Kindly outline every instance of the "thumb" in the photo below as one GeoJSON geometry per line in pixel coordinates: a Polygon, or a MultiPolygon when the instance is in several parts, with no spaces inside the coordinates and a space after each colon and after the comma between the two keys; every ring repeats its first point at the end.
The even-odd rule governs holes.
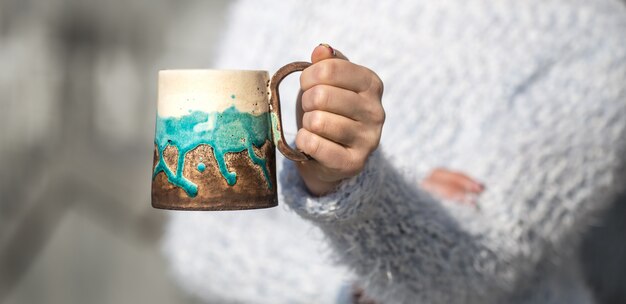
{"type": "Polygon", "coordinates": [[[313,51],[311,55],[311,62],[314,64],[322,60],[334,58],[345,59],[343,60],[347,60],[349,59],[340,52],[329,45],[324,43],[322,43],[316,47],[313,51]]]}

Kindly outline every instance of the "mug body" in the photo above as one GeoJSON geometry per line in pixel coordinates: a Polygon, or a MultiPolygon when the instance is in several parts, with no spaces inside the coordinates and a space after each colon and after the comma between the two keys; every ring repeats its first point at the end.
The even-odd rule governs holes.
{"type": "Polygon", "coordinates": [[[231,210],[265,208],[277,206],[275,151],[271,130],[272,126],[269,110],[269,74],[265,71],[191,70],[165,70],[159,72],[158,87],[158,104],[154,145],[154,157],[152,175],[152,204],[154,208],[192,210],[231,210]]]}

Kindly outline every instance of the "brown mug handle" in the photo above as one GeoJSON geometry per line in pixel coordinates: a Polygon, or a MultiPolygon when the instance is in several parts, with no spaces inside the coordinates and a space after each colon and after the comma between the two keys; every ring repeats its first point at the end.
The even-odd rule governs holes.
{"type": "Polygon", "coordinates": [[[295,72],[304,70],[312,64],[308,62],[292,62],[278,69],[272,78],[269,84],[270,92],[270,102],[271,122],[272,126],[271,130],[274,143],[280,152],[287,158],[293,161],[304,161],[313,159],[310,156],[300,151],[298,151],[292,148],[286,143],[282,126],[282,119],[280,107],[280,99],[278,87],[283,79],[290,74],[295,72]]]}

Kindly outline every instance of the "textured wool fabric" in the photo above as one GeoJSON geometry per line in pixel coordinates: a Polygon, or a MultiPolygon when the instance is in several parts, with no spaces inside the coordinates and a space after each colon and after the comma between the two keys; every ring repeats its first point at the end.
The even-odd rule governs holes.
{"type": "Polygon", "coordinates": [[[353,277],[379,303],[593,303],[575,254],[580,235],[626,186],[626,7],[618,0],[566,0],[334,1],[249,1],[235,3],[230,14],[231,22],[219,47],[218,68],[275,70],[289,61],[306,60],[314,46],[325,41],[347,55],[352,61],[374,70],[386,84],[383,102],[387,116],[380,148],[370,157],[362,174],[343,182],[335,192],[321,198],[309,196],[291,161],[285,161],[280,174],[281,198],[300,218],[282,207],[271,210],[221,213],[177,213],[172,216],[163,246],[182,285],[208,301],[256,303],[328,303],[349,301],[345,293],[353,277]],[[487,185],[486,191],[478,198],[478,208],[435,199],[418,187],[419,181],[428,171],[441,166],[462,171],[487,185]]]}

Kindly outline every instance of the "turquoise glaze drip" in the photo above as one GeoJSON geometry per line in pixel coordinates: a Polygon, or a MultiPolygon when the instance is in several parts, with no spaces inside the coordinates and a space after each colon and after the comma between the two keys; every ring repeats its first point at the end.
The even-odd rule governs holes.
{"type": "MultiPolygon", "coordinates": [[[[216,112],[208,113],[200,111],[195,111],[180,117],[162,117],[157,114],[155,140],[159,154],[159,158],[153,173],[153,180],[161,171],[166,174],[169,182],[181,188],[191,197],[196,197],[198,190],[197,185],[183,176],[185,154],[202,144],[211,145],[221,173],[229,185],[235,185],[237,174],[228,170],[225,160],[225,154],[240,152],[246,150],[253,163],[262,169],[269,188],[273,188],[266,164],[266,159],[258,157],[254,151],[253,146],[260,148],[266,140],[270,140],[270,127],[268,123],[268,114],[254,115],[239,111],[232,106],[221,113],[216,112]],[[163,153],[170,144],[178,149],[177,171],[173,172],[167,165],[163,157],[163,153]]],[[[205,167],[201,168],[202,162],[197,168],[201,173],[205,167]]]]}
{"type": "Polygon", "coordinates": [[[200,162],[197,166],[197,170],[200,172],[204,172],[206,168],[206,165],[205,164],[201,162],[201,164],[200,162]]]}
{"type": "Polygon", "coordinates": [[[271,125],[272,129],[271,132],[273,135],[273,141],[276,146],[278,146],[278,143],[281,139],[281,134],[279,130],[278,129],[279,121],[278,117],[275,113],[271,113],[271,117],[270,115],[271,121],[271,125]]]}

